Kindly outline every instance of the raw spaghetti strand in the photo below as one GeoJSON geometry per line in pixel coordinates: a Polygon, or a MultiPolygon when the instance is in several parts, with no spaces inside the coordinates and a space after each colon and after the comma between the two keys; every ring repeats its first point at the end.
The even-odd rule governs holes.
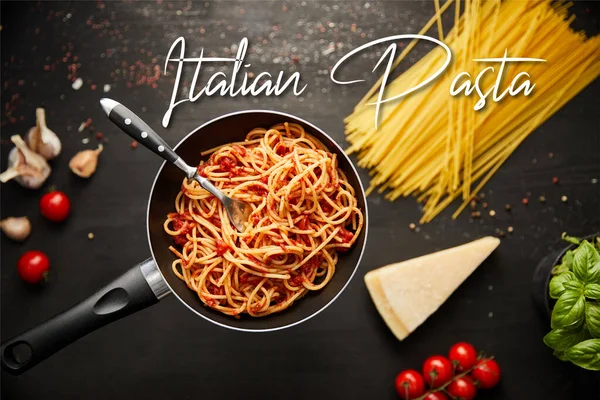
{"type": "Polygon", "coordinates": [[[249,132],[245,141],[229,144],[212,149],[201,155],[211,154],[209,160],[200,164],[197,170],[228,196],[250,203],[253,210],[245,230],[241,234],[230,224],[226,211],[217,199],[199,186],[197,182],[184,179],[175,201],[175,212],[169,214],[164,223],[165,232],[172,236],[175,244],[169,248],[177,257],[172,266],[173,273],[194,290],[205,305],[226,314],[236,316],[245,313],[256,318],[284,310],[308,292],[321,289],[332,279],[338,259],[338,254],[352,247],[363,227],[363,214],[358,207],[354,189],[348,182],[342,170],[338,168],[336,155],[329,152],[325,146],[304,131],[301,125],[284,123],[268,129],[256,128],[249,132]]]}

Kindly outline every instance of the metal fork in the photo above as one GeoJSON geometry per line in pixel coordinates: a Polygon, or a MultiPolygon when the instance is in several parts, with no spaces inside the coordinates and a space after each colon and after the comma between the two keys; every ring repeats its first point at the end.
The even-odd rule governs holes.
{"type": "Polygon", "coordinates": [[[187,178],[195,180],[206,190],[215,196],[222,203],[226,210],[230,220],[238,231],[242,232],[245,228],[245,224],[248,220],[252,209],[250,205],[244,202],[230,198],[218,189],[207,179],[199,175],[196,168],[189,165],[179,157],[171,147],[151,128],[140,118],[126,107],[114,100],[106,98],[102,98],[100,102],[102,108],[110,120],[131,137],[167,161],[173,164],[179,168],[186,174],[187,178]]]}

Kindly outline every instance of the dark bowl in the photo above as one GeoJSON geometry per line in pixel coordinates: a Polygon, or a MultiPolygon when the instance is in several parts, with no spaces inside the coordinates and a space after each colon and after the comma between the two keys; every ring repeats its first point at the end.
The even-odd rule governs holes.
{"type": "MultiPolygon", "coordinates": [[[[561,262],[562,258],[568,250],[571,250],[577,247],[577,245],[571,244],[561,249],[550,253],[539,262],[534,272],[532,282],[532,295],[537,308],[544,317],[549,320],[556,301],[549,296],[549,283],[552,278],[552,269],[561,262]]],[[[589,241],[590,240],[600,235],[597,233],[583,237],[581,238],[589,241]]]]}
{"type": "Polygon", "coordinates": [[[282,122],[291,122],[301,124],[306,131],[324,144],[330,151],[338,155],[338,164],[355,190],[359,208],[364,212],[364,226],[355,244],[348,252],[340,253],[334,276],[326,286],[319,291],[309,293],[282,312],[259,318],[243,315],[238,319],[223,314],[204,305],[195,293],[173,274],[170,266],[176,257],[167,249],[172,243],[172,238],[164,232],[163,225],[166,215],[174,210],[174,200],[180,189],[183,175],[179,168],[164,162],[159,171],[151,192],[147,217],[148,236],[153,256],[167,284],[177,298],[198,315],[218,325],[237,330],[257,332],[271,331],[295,325],[313,317],[332,303],[346,287],[355,273],[362,257],[366,243],[368,227],[368,215],[366,197],[358,174],[351,161],[338,144],[323,131],[306,121],[288,114],[264,110],[251,110],[228,114],[213,120],[201,126],[189,134],[174,147],[177,152],[189,165],[197,165],[201,159],[200,152],[231,142],[243,141],[250,130],[256,127],[268,128],[282,122]]]}

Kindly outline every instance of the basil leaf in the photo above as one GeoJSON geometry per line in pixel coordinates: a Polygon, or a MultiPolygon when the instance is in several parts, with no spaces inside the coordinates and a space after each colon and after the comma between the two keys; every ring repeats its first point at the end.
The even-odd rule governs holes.
{"type": "Polygon", "coordinates": [[[600,284],[600,260],[593,265],[589,268],[588,269],[588,282],[596,283],[600,284]]]}
{"type": "Polygon", "coordinates": [[[566,290],[559,298],[552,312],[551,321],[551,326],[553,329],[570,327],[574,328],[582,323],[585,310],[585,299],[583,295],[580,291],[570,290],[566,290]]]}
{"type": "Polygon", "coordinates": [[[570,271],[570,269],[565,263],[554,266],[551,272],[552,275],[555,276],[565,273],[570,271]]]}
{"type": "Polygon", "coordinates": [[[581,342],[586,339],[586,333],[584,328],[580,327],[579,329],[575,329],[561,328],[555,329],[548,333],[543,339],[544,343],[549,347],[557,351],[564,351],[573,346],[581,342]]]}
{"type": "Polygon", "coordinates": [[[577,249],[574,255],[572,268],[575,275],[578,279],[584,282],[588,282],[590,277],[595,273],[596,263],[600,262],[600,256],[594,247],[587,241],[585,239],[577,249]]]}
{"type": "Polygon", "coordinates": [[[568,359],[566,356],[564,351],[559,351],[555,350],[553,353],[553,355],[562,361],[568,361],[568,359]]]}
{"type": "Polygon", "coordinates": [[[565,233],[567,232],[563,232],[561,236],[562,239],[568,242],[573,244],[578,245],[581,243],[581,239],[580,239],[576,237],[569,236],[565,233]]]}
{"type": "Polygon", "coordinates": [[[569,268],[573,267],[572,266],[573,261],[574,257],[574,253],[573,250],[568,250],[563,257],[561,263],[569,268]]]}
{"type": "Polygon", "coordinates": [[[572,272],[568,271],[568,272],[563,273],[554,277],[550,280],[549,287],[549,293],[550,297],[554,299],[558,299],[564,292],[566,290],[564,286],[565,283],[571,281],[575,280],[575,276],[572,272]]]}
{"type": "Polygon", "coordinates": [[[571,362],[580,367],[591,370],[600,371],[600,339],[589,339],[578,344],[565,351],[565,355],[571,362]]]}
{"type": "Polygon", "coordinates": [[[586,305],[585,315],[587,327],[590,333],[592,338],[600,339],[600,304],[595,303],[591,302],[587,302],[586,305]]]}
{"type": "Polygon", "coordinates": [[[574,290],[578,291],[583,292],[584,284],[581,282],[577,280],[572,280],[570,281],[566,281],[563,285],[565,289],[570,290],[574,290]]]}
{"type": "Polygon", "coordinates": [[[590,299],[596,300],[600,300],[600,284],[592,283],[590,283],[585,286],[584,292],[584,296],[590,299]]]}

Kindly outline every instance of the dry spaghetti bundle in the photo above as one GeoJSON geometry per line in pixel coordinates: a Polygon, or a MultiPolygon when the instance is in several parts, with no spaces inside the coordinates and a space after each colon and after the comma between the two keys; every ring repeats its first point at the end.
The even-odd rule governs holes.
{"type": "MultiPolygon", "coordinates": [[[[546,0],[528,2],[519,0],[495,1],[469,0],[455,3],[454,27],[444,39],[441,16],[454,0],[448,0],[441,8],[436,0],[436,14],[419,34],[424,34],[436,23],[440,38],[453,50],[453,62],[439,78],[424,88],[396,101],[381,104],[378,127],[374,124],[376,107],[367,103],[375,102],[381,79],[346,119],[346,136],[351,145],[347,152],[357,152],[360,166],[372,169],[371,190],[387,191],[386,198],[391,200],[412,195],[425,203],[421,222],[429,222],[459,196],[464,201],[452,217],[457,216],[526,137],[592,81],[600,75],[600,35],[587,39],[583,33],[573,31],[569,26],[575,16],[568,17],[569,4],[557,3],[546,0]],[[449,93],[452,81],[461,72],[468,72],[474,81],[482,69],[493,66],[497,72],[500,65],[472,61],[489,57],[502,58],[506,51],[509,57],[540,58],[547,62],[527,63],[506,63],[503,75],[504,89],[522,71],[528,72],[535,87],[529,96],[505,97],[502,101],[494,102],[489,97],[483,109],[475,111],[474,107],[479,99],[478,95],[452,97],[449,93]]],[[[446,52],[438,46],[397,78],[387,85],[385,99],[417,85],[442,66],[446,58],[446,52]]],[[[487,74],[479,84],[485,93],[495,82],[497,74],[487,74]]],[[[393,63],[394,69],[415,45],[414,40],[393,63]]]]}

